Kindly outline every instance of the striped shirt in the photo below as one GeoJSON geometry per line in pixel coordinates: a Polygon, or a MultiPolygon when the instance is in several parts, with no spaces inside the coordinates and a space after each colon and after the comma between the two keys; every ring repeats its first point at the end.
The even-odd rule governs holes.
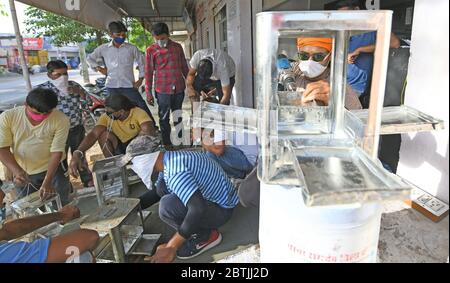
{"type": "Polygon", "coordinates": [[[197,152],[166,152],[164,158],[164,172],[160,174],[157,182],[165,181],[168,191],[176,195],[182,202],[186,206],[193,194],[198,190],[202,195],[204,199],[217,204],[222,207],[228,209],[236,207],[239,202],[238,196],[236,191],[227,175],[219,165],[205,154],[197,152]]]}
{"type": "Polygon", "coordinates": [[[169,40],[167,48],[163,48],[156,44],[151,45],[147,50],[146,54],[145,75],[147,96],[152,95],[153,83],[155,92],[161,94],[172,94],[184,92],[186,87],[185,83],[189,70],[188,64],[182,47],[179,43],[169,40]]]}
{"type": "MultiPolygon", "coordinates": [[[[44,83],[37,86],[38,87],[52,90],[56,93],[58,98],[58,102],[57,109],[65,114],[70,120],[70,130],[82,124],[82,114],[81,110],[82,102],[82,98],[79,94],[71,93],[68,95],[64,95],[50,80],[44,83]]],[[[73,81],[69,81],[69,87],[73,88],[76,87],[82,89],[80,85],[73,81]]]]}

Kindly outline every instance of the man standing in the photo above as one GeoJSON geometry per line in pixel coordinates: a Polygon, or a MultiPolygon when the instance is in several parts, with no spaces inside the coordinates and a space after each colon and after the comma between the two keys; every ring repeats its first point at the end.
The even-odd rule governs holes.
{"type": "Polygon", "coordinates": [[[190,68],[187,80],[188,96],[194,99],[198,99],[201,91],[205,85],[213,83],[216,85],[216,94],[212,93],[206,94],[208,96],[217,95],[220,104],[229,105],[231,100],[232,92],[235,82],[236,67],[232,58],[225,51],[214,49],[204,49],[196,52],[190,62],[190,68]]]}
{"type": "Polygon", "coordinates": [[[143,83],[145,70],[143,54],[139,51],[137,47],[131,44],[125,42],[127,35],[127,29],[123,23],[119,22],[113,22],[109,24],[109,30],[112,41],[97,48],[88,58],[89,65],[95,70],[107,76],[106,86],[110,95],[116,95],[121,94],[126,96],[139,107],[145,111],[154,120],[148,107],[138,90],[143,83]],[[137,63],[139,70],[139,80],[135,81],[134,72],[134,63],[137,63]]]}
{"type": "Polygon", "coordinates": [[[63,205],[69,204],[69,194],[71,187],[69,179],[61,163],[65,158],[66,144],[70,126],[69,119],[61,112],[55,109],[58,103],[57,95],[50,89],[37,88],[31,91],[26,98],[26,105],[9,110],[0,115],[0,160],[13,174],[15,184],[20,187],[18,194],[18,199],[39,190],[42,200],[55,195],[55,190],[60,196],[63,205]]]}
{"type": "MultiPolygon", "coordinates": [[[[367,74],[367,82],[352,83],[349,79],[349,84],[351,84],[352,88],[362,95],[366,94],[367,98],[370,91],[370,83],[372,75],[374,56],[376,41],[376,31],[353,36],[350,38],[349,47],[348,63],[355,66],[350,66],[348,77],[355,77],[354,72],[360,72],[360,69],[367,74]]],[[[341,11],[360,10],[360,1],[356,0],[342,0],[336,3],[336,9],[341,11]]],[[[400,48],[400,39],[393,33],[391,33],[390,44],[390,48],[400,48]]],[[[368,107],[365,103],[363,101],[363,106],[368,107]]]]}
{"type": "MultiPolygon", "coordinates": [[[[173,41],[169,37],[169,27],[164,23],[158,23],[153,26],[152,31],[153,36],[156,42],[147,49],[146,58],[146,69],[145,73],[147,100],[150,105],[154,105],[154,98],[152,92],[154,88],[159,107],[160,124],[164,146],[172,146],[171,137],[170,112],[174,113],[176,111],[181,110],[185,95],[185,79],[189,71],[184,52],[181,45],[173,41]]],[[[177,117],[173,117],[175,127],[182,122],[181,114],[177,117]]],[[[178,138],[182,139],[182,131],[178,131],[178,138]]]]}
{"type": "MultiPolygon", "coordinates": [[[[68,136],[66,154],[70,148],[73,157],[74,151],[78,148],[85,136],[85,130],[83,124],[82,115],[80,109],[82,103],[81,99],[87,96],[79,84],[73,81],[69,81],[67,64],[60,60],[56,60],[54,61],[50,61],[47,65],[48,76],[50,80],[38,86],[39,87],[49,89],[55,92],[58,98],[58,104],[57,109],[65,114],[70,120],[70,130],[68,136]]],[[[91,172],[88,170],[84,170],[80,176],[81,179],[85,187],[93,187],[93,180],[91,172]]],[[[66,159],[64,166],[68,167],[67,161],[66,159]]],[[[85,167],[87,168],[87,163],[85,167]]]]}
{"type": "MultiPolygon", "coordinates": [[[[363,106],[363,108],[369,108],[370,100],[371,83],[374,59],[374,54],[376,47],[376,31],[363,34],[351,37],[349,44],[349,53],[348,57],[349,69],[349,77],[353,76],[354,70],[360,69],[367,73],[367,80],[363,86],[360,99],[363,106]]],[[[391,172],[396,173],[397,168],[400,158],[399,154],[401,143],[401,135],[386,135],[380,137],[380,146],[379,157],[386,169],[391,172]]],[[[341,0],[336,5],[338,10],[360,10],[360,3],[356,0],[341,0]]],[[[399,48],[401,44],[400,39],[393,33],[391,33],[390,44],[390,48],[399,48]]],[[[357,85],[352,85],[353,89],[358,89],[357,85]]]]}

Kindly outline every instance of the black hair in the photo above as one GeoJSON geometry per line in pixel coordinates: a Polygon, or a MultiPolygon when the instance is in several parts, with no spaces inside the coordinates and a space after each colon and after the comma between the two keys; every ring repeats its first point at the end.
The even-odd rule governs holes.
{"type": "Polygon", "coordinates": [[[47,65],[47,69],[48,73],[52,73],[54,70],[59,69],[68,69],[68,67],[66,63],[60,60],[52,60],[54,61],[50,61],[47,65]]]}
{"type": "Polygon", "coordinates": [[[336,10],[338,10],[345,7],[349,7],[354,9],[357,8],[361,8],[361,1],[357,0],[340,0],[334,4],[336,10]]]}
{"type": "Polygon", "coordinates": [[[197,72],[200,78],[203,79],[208,79],[212,76],[213,72],[213,64],[211,60],[209,59],[204,59],[200,61],[198,66],[197,68],[197,72]]]}
{"type": "Polygon", "coordinates": [[[30,107],[36,110],[41,113],[48,113],[57,107],[58,101],[57,94],[53,90],[45,88],[40,87],[32,90],[28,93],[26,100],[26,104],[30,107]]]}
{"type": "Polygon", "coordinates": [[[277,58],[278,59],[287,59],[288,57],[287,56],[283,54],[279,54],[277,58]]]}
{"type": "Polygon", "coordinates": [[[164,23],[157,23],[152,26],[152,34],[156,36],[159,36],[163,34],[170,35],[168,25],[164,23]]]}
{"type": "Polygon", "coordinates": [[[137,106],[127,97],[123,95],[111,95],[106,98],[105,102],[105,106],[114,110],[114,111],[118,111],[123,110],[128,111],[137,106]]]}
{"type": "Polygon", "coordinates": [[[127,29],[125,25],[120,21],[117,21],[109,23],[108,28],[108,29],[110,33],[114,33],[127,32],[127,29]]]}

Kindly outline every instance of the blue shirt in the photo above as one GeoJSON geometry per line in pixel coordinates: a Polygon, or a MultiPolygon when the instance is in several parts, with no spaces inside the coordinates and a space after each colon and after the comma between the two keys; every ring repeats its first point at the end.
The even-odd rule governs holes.
{"type": "Polygon", "coordinates": [[[367,72],[361,69],[354,64],[348,64],[348,68],[347,81],[348,83],[353,89],[354,90],[359,93],[359,95],[363,94],[366,90],[369,79],[368,74],[367,72]]]}
{"type": "MultiPolygon", "coordinates": [[[[374,56],[370,53],[361,53],[356,60],[354,66],[348,68],[348,83],[357,91],[361,93],[365,91],[369,79],[372,75],[374,56]],[[358,68],[353,68],[356,66],[358,68]]],[[[372,45],[376,44],[376,32],[370,32],[350,37],[349,45],[349,53],[354,52],[358,48],[363,46],[372,45]]]]}
{"type": "Polygon", "coordinates": [[[167,186],[168,191],[176,195],[182,202],[186,206],[192,196],[196,191],[200,191],[205,200],[215,203],[224,208],[228,209],[236,207],[239,202],[239,199],[236,191],[227,175],[219,165],[205,154],[197,152],[166,152],[164,156],[164,172],[160,174],[157,182],[164,180],[167,186]]]}

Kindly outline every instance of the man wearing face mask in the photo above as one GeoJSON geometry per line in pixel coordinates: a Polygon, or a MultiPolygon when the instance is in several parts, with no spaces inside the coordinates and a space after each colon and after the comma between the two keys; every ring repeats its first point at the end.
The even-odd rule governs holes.
{"type": "Polygon", "coordinates": [[[71,187],[69,179],[66,175],[61,162],[65,159],[66,143],[70,126],[69,119],[61,112],[55,109],[58,104],[58,97],[52,90],[43,88],[36,88],[29,93],[26,99],[26,105],[9,110],[0,115],[0,161],[12,172],[17,189],[17,195],[18,199],[39,190],[41,198],[46,199],[58,193],[64,206],[69,203],[69,194],[71,187]]]}
{"type": "Polygon", "coordinates": [[[82,162],[85,157],[85,152],[88,150],[98,141],[103,153],[106,158],[118,155],[125,154],[128,145],[135,137],[145,135],[152,136],[156,136],[156,131],[153,125],[152,120],[143,110],[136,106],[126,97],[122,95],[109,96],[106,100],[105,103],[107,113],[103,114],[99,119],[96,126],[84,139],[73,155],[70,165],[70,172],[74,177],[78,177],[80,172],[85,171],[84,163],[82,162]]]}
{"type": "Polygon", "coordinates": [[[127,28],[121,21],[110,23],[108,27],[112,41],[98,47],[92,54],[88,56],[88,63],[93,69],[107,76],[106,86],[110,95],[125,95],[139,107],[142,109],[154,120],[150,110],[138,90],[142,84],[144,79],[145,66],[144,57],[137,47],[126,42],[127,32],[127,28]],[[134,69],[134,63],[136,62],[139,69],[139,79],[135,82],[134,69]],[[104,62],[105,66],[99,65],[99,61],[104,62]]]}
{"type": "MultiPolygon", "coordinates": [[[[169,27],[164,23],[153,24],[152,33],[156,42],[147,49],[146,56],[146,69],[145,73],[147,100],[150,105],[154,105],[153,89],[159,106],[160,125],[164,146],[172,146],[171,137],[170,114],[172,112],[175,127],[183,121],[180,114],[177,120],[173,112],[181,110],[185,95],[185,79],[188,73],[188,66],[182,46],[169,38],[169,27]]],[[[182,131],[178,131],[178,138],[182,139],[182,131]]]]}
{"type": "MultiPolygon", "coordinates": [[[[235,84],[236,66],[234,61],[230,55],[223,51],[218,49],[203,49],[196,52],[190,62],[190,68],[187,80],[187,85],[188,93],[191,99],[197,100],[201,94],[201,89],[207,84],[213,83],[216,84],[216,92],[220,102],[220,104],[226,105],[230,105],[233,89],[235,84]]],[[[212,94],[208,94],[210,97],[212,94]]]]}
{"type": "MultiPolygon", "coordinates": [[[[299,62],[295,64],[293,68],[296,75],[296,85],[298,89],[304,90],[301,100],[297,102],[302,105],[306,105],[310,103],[315,102],[320,105],[328,105],[330,92],[330,78],[332,51],[332,38],[299,38],[297,43],[299,52],[299,62]]],[[[360,109],[362,108],[356,92],[347,84],[347,89],[345,103],[345,107],[348,109],[360,109]]]]}
{"type": "MultiPolygon", "coordinates": [[[[85,130],[83,125],[82,116],[80,111],[80,107],[82,103],[81,99],[85,98],[86,94],[80,85],[73,81],[69,81],[68,68],[64,62],[60,60],[56,60],[48,63],[47,66],[48,76],[50,80],[38,86],[39,87],[49,89],[55,92],[58,98],[58,104],[57,109],[65,114],[70,120],[70,129],[67,142],[67,146],[66,153],[70,147],[72,156],[81,143],[85,136],[85,130]]],[[[94,185],[92,175],[89,170],[84,170],[81,175],[81,179],[85,187],[90,187],[94,185]]],[[[67,160],[64,163],[66,168],[68,167],[67,160]]]]}

